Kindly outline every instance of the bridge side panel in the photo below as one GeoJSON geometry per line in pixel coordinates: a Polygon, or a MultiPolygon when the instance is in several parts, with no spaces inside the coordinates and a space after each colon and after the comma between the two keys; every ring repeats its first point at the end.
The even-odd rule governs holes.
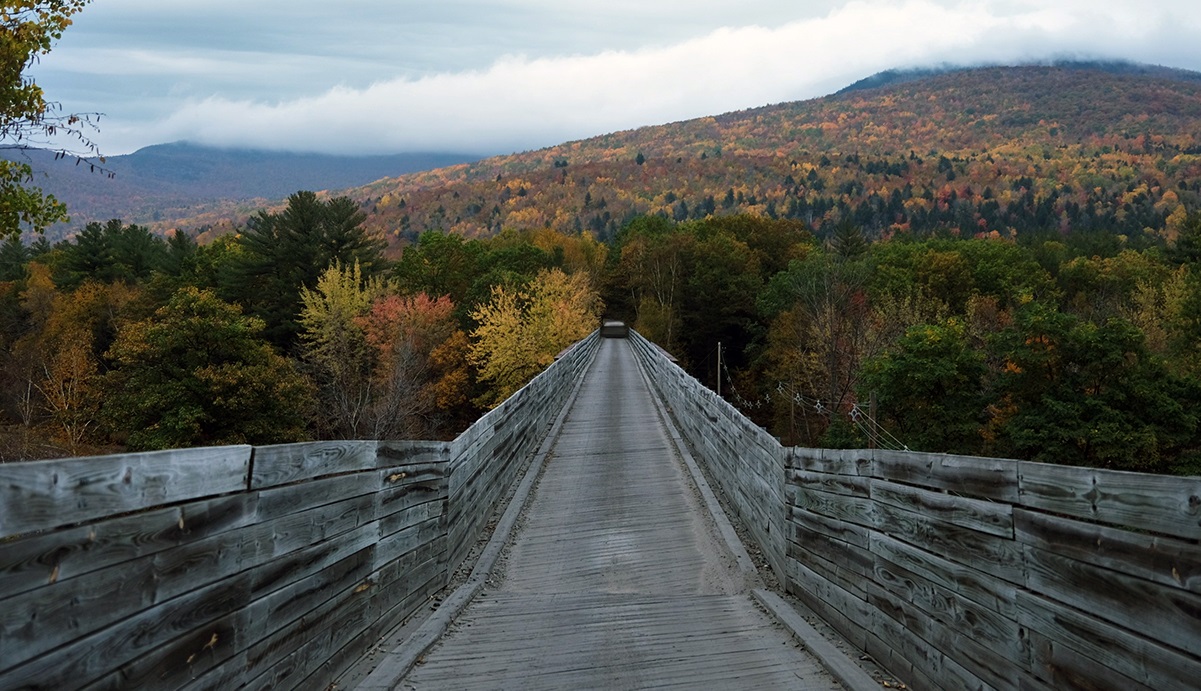
{"type": "Polygon", "coordinates": [[[1201,481],[996,459],[882,451],[791,449],[788,457],[787,496],[789,521],[788,588],[840,631],[915,688],[1189,688],[1201,675],[1201,530],[1197,520],[1201,481]]]}
{"type": "Polygon", "coordinates": [[[29,506],[48,516],[42,528],[9,536],[0,546],[0,688],[125,688],[142,685],[156,688],[324,685],[378,638],[378,634],[420,606],[444,581],[446,477],[450,445],[440,442],[336,442],[252,448],[236,447],[3,465],[7,487],[45,488],[29,506]],[[56,480],[87,488],[74,494],[54,489],[56,480]]]}
{"type": "Polygon", "coordinates": [[[743,416],[740,412],[670,361],[663,351],[632,330],[628,337],[636,355],[672,414],[673,420],[698,460],[704,464],[710,476],[721,488],[742,523],[751,534],[779,577],[783,578],[785,560],[784,472],[783,449],[775,438],[743,416]]]}
{"type": "Polygon", "coordinates": [[[448,532],[449,537],[448,576],[460,566],[484,531],[489,517],[514,483],[524,463],[542,444],[554,421],[562,410],[572,389],[589,366],[599,344],[599,334],[595,332],[562,354],[554,364],[499,406],[488,413],[452,442],[449,478],[448,532]]]}

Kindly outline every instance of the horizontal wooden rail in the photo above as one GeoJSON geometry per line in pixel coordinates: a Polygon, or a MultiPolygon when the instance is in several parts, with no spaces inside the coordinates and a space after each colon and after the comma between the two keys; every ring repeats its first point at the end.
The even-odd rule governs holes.
{"type": "Polygon", "coordinates": [[[87,688],[323,688],[395,625],[427,604],[463,560],[530,453],[537,448],[600,343],[596,334],[568,350],[555,364],[452,442],[394,441],[336,441],[259,447],[233,446],[0,465],[0,688],[54,689],[87,688]]]}
{"type": "Polygon", "coordinates": [[[1169,477],[999,459],[875,450],[786,449],[670,362],[657,348],[631,332],[632,343],[681,430],[773,565],[782,570],[789,590],[878,662],[917,689],[995,688],[1000,689],[1195,689],[1201,676],[1201,477],[1169,477]]]}

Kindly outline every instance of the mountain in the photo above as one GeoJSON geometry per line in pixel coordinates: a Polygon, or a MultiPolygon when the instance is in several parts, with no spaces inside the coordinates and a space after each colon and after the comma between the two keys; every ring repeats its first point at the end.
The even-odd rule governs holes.
{"type": "Polygon", "coordinates": [[[470,236],[488,235],[502,228],[551,227],[562,230],[590,230],[606,238],[637,214],[662,214],[676,220],[739,213],[803,219],[821,233],[837,219],[850,219],[877,237],[899,232],[1012,235],[1028,231],[1096,231],[1137,240],[1152,234],[1171,234],[1173,219],[1201,202],[1201,75],[1172,69],[1074,65],[995,67],[936,72],[913,79],[880,79],[881,87],[855,89],[819,99],[781,104],[606,135],[534,151],[377,181],[349,192],[369,214],[368,224],[401,246],[426,229],[443,229],[470,236]]]}
{"type": "Polygon", "coordinates": [[[73,218],[69,228],[78,228],[88,221],[121,218],[127,222],[152,224],[165,218],[185,216],[215,204],[249,211],[300,190],[336,190],[361,185],[385,177],[448,166],[475,159],[470,156],[445,153],[416,153],[381,156],[341,156],[211,148],[182,143],[149,146],[129,155],[110,157],[102,164],[55,161],[53,151],[4,152],[10,157],[31,161],[36,171],[35,184],[67,204],[73,218]]]}

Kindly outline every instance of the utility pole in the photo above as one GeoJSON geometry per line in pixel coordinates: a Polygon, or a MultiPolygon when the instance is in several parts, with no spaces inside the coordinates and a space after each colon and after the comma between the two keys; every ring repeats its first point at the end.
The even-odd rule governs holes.
{"type": "Polygon", "coordinates": [[[718,342],[717,349],[717,387],[716,391],[719,398],[721,397],[722,367],[722,346],[721,342],[718,342]]]}

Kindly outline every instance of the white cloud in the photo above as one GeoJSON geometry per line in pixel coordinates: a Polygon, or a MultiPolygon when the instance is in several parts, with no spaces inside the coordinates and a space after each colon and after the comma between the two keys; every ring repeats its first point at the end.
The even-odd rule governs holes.
{"type": "MultiPolygon", "coordinates": [[[[384,153],[405,150],[446,150],[491,153],[533,148],[601,133],[820,95],[882,69],[942,63],[1017,62],[1063,56],[1125,58],[1201,69],[1201,48],[1197,48],[1198,19],[1189,9],[1191,2],[1168,1],[1156,7],[1128,2],[993,0],[854,0],[823,16],[771,27],[724,28],[655,48],[596,51],[589,55],[505,56],[480,69],[433,73],[425,77],[382,79],[370,86],[339,84],[312,95],[275,101],[220,96],[195,97],[155,122],[109,121],[105,127],[105,141],[151,143],[184,139],[215,145],[384,153]]],[[[220,76],[232,64],[227,54],[180,58],[176,70],[193,76],[207,71],[220,76]]],[[[297,76],[266,55],[262,72],[255,77],[257,84],[297,76]]],[[[152,65],[148,56],[132,51],[126,68],[134,74],[152,65]]]]}

